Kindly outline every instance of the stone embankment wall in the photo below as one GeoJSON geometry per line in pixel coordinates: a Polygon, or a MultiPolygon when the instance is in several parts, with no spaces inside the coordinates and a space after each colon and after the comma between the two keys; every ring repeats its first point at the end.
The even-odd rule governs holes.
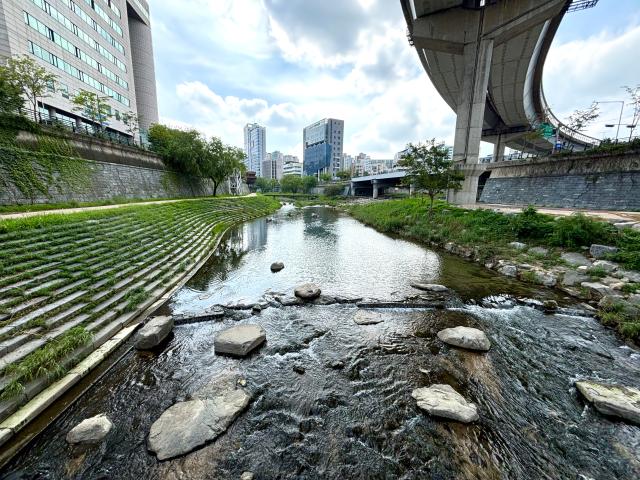
{"type": "MultiPolygon", "coordinates": [[[[159,157],[153,153],[100,140],[69,137],[65,139],[84,160],[86,168],[81,181],[76,181],[70,186],[61,181],[51,185],[47,192],[33,191],[28,194],[17,187],[0,163],[0,174],[3,178],[0,184],[0,205],[42,203],[106,201],[120,199],[184,198],[189,197],[208,196],[213,194],[213,185],[210,180],[197,177],[191,177],[167,170],[159,157]]],[[[36,136],[25,132],[19,132],[18,141],[22,143],[38,142],[36,136]]],[[[218,187],[218,194],[227,193],[227,186],[224,184],[218,187]]],[[[61,177],[60,173],[53,170],[54,177],[61,177]]]]}
{"type": "Polygon", "coordinates": [[[479,200],[484,203],[506,204],[610,210],[640,210],[640,152],[631,152],[624,154],[581,156],[568,158],[554,157],[524,161],[507,161],[488,165],[487,170],[490,174],[479,200]]]}

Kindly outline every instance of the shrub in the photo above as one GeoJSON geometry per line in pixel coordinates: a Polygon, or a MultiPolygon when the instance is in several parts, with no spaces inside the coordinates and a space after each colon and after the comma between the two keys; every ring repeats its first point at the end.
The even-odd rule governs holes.
{"type": "Polygon", "coordinates": [[[550,240],[553,245],[572,248],[583,246],[588,246],[594,243],[610,243],[614,240],[615,230],[612,226],[604,222],[591,219],[582,214],[578,213],[567,217],[562,217],[555,222],[553,235],[550,240]]]}
{"type": "Polygon", "coordinates": [[[552,217],[538,213],[534,206],[529,206],[520,213],[511,217],[512,227],[514,232],[519,239],[543,239],[548,237],[553,233],[554,227],[554,222],[552,217]]]}
{"type": "Polygon", "coordinates": [[[619,235],[617,239],[617,245],[620,250],[617,254],[613,255],[612,259],[619,262],[629,269],[640,270],[640,231],[628,229],[624,229],[619,235]]]}
{"type": "Polygon", "coordinates": [[[333,197],[342,196],[344,192],[344,186],[342,185],[337,184],[333,184],[331,185],[327,185],[324,189],[324,195],[328,196],[329,197],[333,197]]]}

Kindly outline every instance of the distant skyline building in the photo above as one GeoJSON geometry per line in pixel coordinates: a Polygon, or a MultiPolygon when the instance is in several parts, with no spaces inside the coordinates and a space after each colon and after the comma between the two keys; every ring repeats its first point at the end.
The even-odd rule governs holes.
{"type": "Polygon", "coordinates": [[[325,118],[304,128],[303,133],[303,167],[305,175],[310,175],[317,176],[323,173],[329,173],[334,177],[341,167],[343,153],[344,131],[344,121],[331,118],[325,118]]]}
{"type": "Polygon", "coordinates": [[[297,157],[291,156],[286,156],[294,159],[285,160],[283,164],[283,175],[292,175],[303,176],[303,164],[298,161],[297,157]]]}
{"type": "Polygon", "coordinates": [[[266,160],[262,164],[262,176],[265,178],[279,180],[283,177],[283,160],[284,156],[280,151],[275,151],[266,155],[266,160]]]}
{"type": "Polygon", "coordinates": [[[266,150],[266,128],[256,123],[249,123],[244,128],[244,149],[246,157],[245,160],[245,165],[248,171],[254,171],[257,177],[262,177],[262,163],[267,159],[266,150]]]}
{"type": "Polygon", "coordinates": [[[89,117],[75,109],[73,98],[81,89],[107,98],[112,117],[104,126],[107,132],[130,137],[127,127],[122,120],[122,114],[132,112],[139,116],[141,133],[144,137],[150,125],[159,121],[149,7],[146,0],[73,0],[0,0],[0,62],[12,56],[27,55],[58,78],[49,89],[48,95],[39,101],[40,116],[44,119],[57,120],[84,130],[98,127],[89,117]]]}

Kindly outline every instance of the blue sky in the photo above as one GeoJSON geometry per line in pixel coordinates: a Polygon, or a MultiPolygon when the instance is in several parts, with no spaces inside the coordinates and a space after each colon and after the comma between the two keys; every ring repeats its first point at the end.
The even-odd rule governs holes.
{"type": "MultiPolygon", "coordinates": [[[[345,153],[365,152],[376,158],[390,158],[408,142],[433,138],[452,141],[455,116],[435,91],[405,36],[406,27],[398,0],[181,0],[179,8],[170,0],[153,0],[151,4],[160,114],[163,122],[178,126],[193,126],[209,135],[219,136],[228,143],[241,146],[244,123],[255,121],[267,126],[267,150],[302,155],[302,127],[320,118],[333,117],[345,119],[345,153]]],[[[575,109],[587,107],[594,101],[626,99],[621,85],[640,85],[640,66],[637,49],[640,44],[640,0],[601,0],[596,8],[567,15],[554,42],[545,69],[544,82],[547,99],[558,117],[564,119],[575,109]]],[[[602,116],[588,132],[598,136],[612,132],[603,124],[617,119],[620,106],[608,104],[602,106],[602,116]]]]}

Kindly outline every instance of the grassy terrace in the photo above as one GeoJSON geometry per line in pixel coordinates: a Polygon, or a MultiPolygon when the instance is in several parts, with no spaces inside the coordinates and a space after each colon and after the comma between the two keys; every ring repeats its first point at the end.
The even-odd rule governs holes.
{"type": "Polygon", "coordinates": [[[270,213],[278,207],[278,201],[263,197],[208,199],[62,215],[38,216],[24,219],[0,221],[0,420],[14,411],[17,405],[29,399],[106,341],[174,285],[209,252],[223,231],[230,225],[270,213]]]}

